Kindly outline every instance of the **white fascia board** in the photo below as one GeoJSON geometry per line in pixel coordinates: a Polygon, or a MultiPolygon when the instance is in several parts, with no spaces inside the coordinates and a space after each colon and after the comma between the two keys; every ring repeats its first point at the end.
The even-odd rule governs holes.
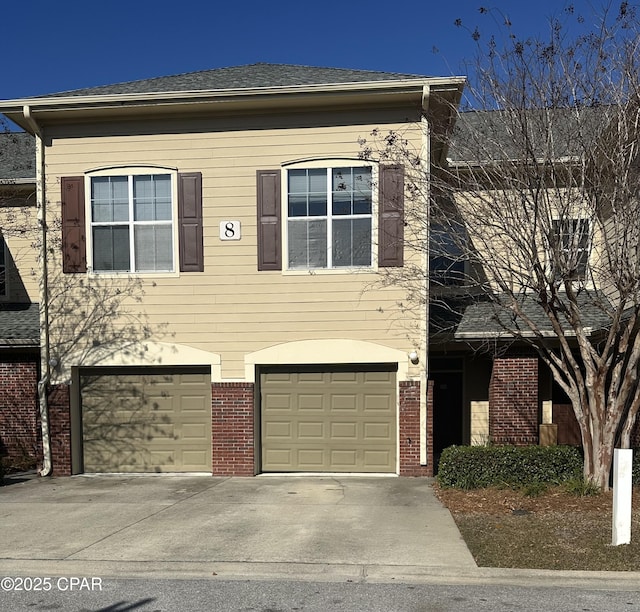
{"type": "Polygon", "coordinates": [[[36,181],[35,177],[31,178],[0,178],[0,186],[26,185],[35,185],[36,181]]]}
{"type": "Polygon", "coordinates": [[[27,348],[40,347],[40,338],[26,339],[19,339],[7,338],[9,339],[0,338],[0,349],[9,347],[13,349],[22,347],[27,348]]]}
{"type": "MultiPolygon", "coordinates": [[[[532,332],[521,332],[516,335],[508,332],[483,332],[479,333],[475,332],[458,332],[454,333],[454,339],[477,340],[496,339],[505,338],[515,340],[522,338],[528,339],[538,337],[550,338],[557,337],[557,334],[551,330],[543,330],[536,334],[532,332]]],[[[566,337],[575,337],[576,335],[574,331],[568,330],[562,334],[566,337]]],[[[591,336],[592,332],[592,328],[584,328],[585,336],[591,336]]]]}
{"type": "MultiPolygon", "coordinates": [[[[499,164],[510,163],[516,165],[524,164],[522,160],[507,158],[503,159],[459,161],[455,161],[450,158],[447,158],[447,165],[454,169],[484,167],[493,165],[498,166],[499,164]]],[[[565,156],[549,160],[541,158],[535,159],[535,162],[542,165],[549,161],[560,164],[570,164],[580,162],[581,158],[578,156],[565,156]]]]}
{"type": "Polygon", "coordinates": [[[369,92],[391,90],[408,92],[412,90],[421,92],[424,85],[439,87],[464,84],[465,77],[439,78],[407,79],[361,82],[249,88],[178,91],[154,92],[124,94],[52,96],[6,100],[0,100],[0,111],[17,111],[26,105],[34,109],[69,107],[121,103],[121,104],[145,102],[149,103],[178,101],[183,102],[222,98],[221,99],[290,94],[308,95],[332,93],[369,92]]]}

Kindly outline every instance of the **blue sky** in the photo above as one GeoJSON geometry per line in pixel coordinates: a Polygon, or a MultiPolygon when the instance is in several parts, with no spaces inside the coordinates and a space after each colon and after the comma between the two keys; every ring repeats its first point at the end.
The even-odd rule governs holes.
{"type": "MultiPolygon", "coordinates": [[[[462,59],[471,57],[475,48],[468,31],[453,24],[458,17],[471,29],[478,23],[486,32],[492,25],[491,17],[479,15],[478,8],[483,5],[497,8],[507,14],[520,34],[536,34],[543,30],[550,16],[563,8],[565,0],[488,0],[387,0],[306,2],[302,0],[241,0],[31,0],[28,4],[12,1],[2,7],[2,37],[3,57],[0,99],[12,99],[105,84],[257,62],[286,63],[350,68],[442,76],[465,73],[462,59]]],[[[575,0],[576,7],[588,6],[588,0],[575,0]]]]}

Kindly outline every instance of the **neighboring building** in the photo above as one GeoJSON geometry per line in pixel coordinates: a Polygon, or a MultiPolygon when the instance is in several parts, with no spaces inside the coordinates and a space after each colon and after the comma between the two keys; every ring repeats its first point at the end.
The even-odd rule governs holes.
{"type": "Polygon", "coordinates": [[[42,368],[51,385],[47,406],[53,473],[202,471],[220,475],[252,475],[262,472],[371,472],[418,476],[433,474],[433,436],[426,378],[427,325],[425,312],[411,313],[399,305],[407,298],[400,288],[380,284],[380,269],[403,266],[414,256],[404,245],[404,206],[425,204],[404,202],[404,176],[413,169],[362,154],[362,143],[373,131],[400,133],[422,158],[423,167],[442,163],[445,149],[428,135],[449,129],[465,79],[279,65],[255,64],[1,102],[0,111],[37,138],[36,168],[43,169],[41,197],[50,253],[46,291],[48,310],[43,319],[42,368]]]}
{"type": "MultiPolygon", "coordinates": [[[[585,219],[589,206],[577,211],[564,208],[561,221],[553,219],[554,198],[564,203],[570,199],[557,197],[557,192],[568,193],[561,180],[547,186],[547,210],[542,197],[536,226],[509,209],[509,198],[525,198],[529,184],[523,181],[521,193],[512,188],[516,181],[504,180],[505,172],[513,171],[515,177],[527,175],[530,151],[517,146],[518,130],[501,111],[474,111],[463,113],[450,136],[447,157],[448,179],[453,189],[438,202],[448,223],[432,222],[430,239],[429,378],[433,386],[434,455],[437,460],[442,450],[453,444],[557,444],[582,445],[580,430],[570,401],[526,337],[534,338],[524,319],[492,302],[488,295],[493,289],[498,304],[501,294],[494,277],[487,279],[482,263],[509,262],[502,280],[512,281],[513,293],[505,292],[507,296],[518,295],[525,314],[547,344],[560,352],[557,334],[529,286],[526,291],[515,279],[527,279],[530,268],[524,268],[517,248],[505,256],[506,244],[517,233],[525,245],[533,232],[544,233],[558,255],[548,253],[546,273],[553,277],[553,262],[567,260],[566,277],[575,282],[582,325],[596,344],[611,325],[612,293],[596,262],[605,240],[594,223],[595,214],[585,219]],[[476,214],[484,207],[473,208],[474,198],[478,202],[486,192],[485,205],[492,207],[516,229],[504,242],[491,235],[501,229],[490,229],[491,218],[476,214]],[[473,231],[476,238],[484,233],[487,239],[475,242],[466,232],[473,231]],[[513,271],[527,269],[520,277],[513,271]]],[[[530,112],[527,125],[537,160],[550,161],[549,141],[556,148],[553,161],[565,169],[581,155],[569,148],[576,143],[572,116],[565,110],[555,110],[553,123],[536,122],[536,113],[530,112]],[[550,139],[548,128],[552,125],[556,131],[550,139]],[[543,144],[536,150],[536,135],[543,144]]],[[[599,138],[608,125],[600,109],[586,110],[581,117],[590,138],[599,138]]],[[[575,334],[568,322],[563,329],[568,346],[578,354],[575,334]]],[[[640,444],[640,423],[632,436],[632,444],[640,444]]],[[[541,252],[544,241],[536,241],[536,254],[541,252]]]]}
{"type": "Polygon", "coordinates": [[[40,452],[40,431],[38,423],[37,384],[39,377],[39,351],[40,341],[39,326],[37,268],[37,237],[35,182],[35,141],[29,133],[2,133],[0,135],[0,457],[12,465],[27,467],[35,464],[40,452]]]}

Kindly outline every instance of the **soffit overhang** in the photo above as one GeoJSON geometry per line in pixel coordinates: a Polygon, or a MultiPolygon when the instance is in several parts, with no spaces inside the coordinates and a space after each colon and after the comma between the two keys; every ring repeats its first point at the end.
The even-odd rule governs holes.
{"type": "Polygon", "coordinates": [[[155,119],[180,115],[196,116],[216,114],[249,114],[326,109],[337,110],[342,109],[412,107],[419,111],[424,109],[424,92],[439,91],[438,100],[458,99],[464,83],[464,77],[329,84],[282,87],[146,93],[88,96],[48,96],[0,101],[0,111],[26,131],[33,133],[33,124],[25,115],[25,108],[40,127],[73,123],[98,122],[125,119],[155,119]]]}

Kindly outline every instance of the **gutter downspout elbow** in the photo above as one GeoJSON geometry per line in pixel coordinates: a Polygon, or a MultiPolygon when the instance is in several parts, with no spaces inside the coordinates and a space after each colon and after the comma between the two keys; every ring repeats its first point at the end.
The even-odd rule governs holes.
{"type": "Polygon", "coordinates": [[[39,472],[40,477],[50,476],[53,470],[50,437],[48,395],[47,391],[51,378],[49,328],[49,312],[48,303],[49,299],[48,284],[46,200],[43,133],[41,128],[33,116],[29,105],[23,105],[23,115],[29,127],[36,139],[36,181],[38,220],[41,232],[39,253],[40,265],[39,292],[39,308],[41,355],[40,379],[37,385],[42,438],[43,458],[42,468],[39,472]]]}

